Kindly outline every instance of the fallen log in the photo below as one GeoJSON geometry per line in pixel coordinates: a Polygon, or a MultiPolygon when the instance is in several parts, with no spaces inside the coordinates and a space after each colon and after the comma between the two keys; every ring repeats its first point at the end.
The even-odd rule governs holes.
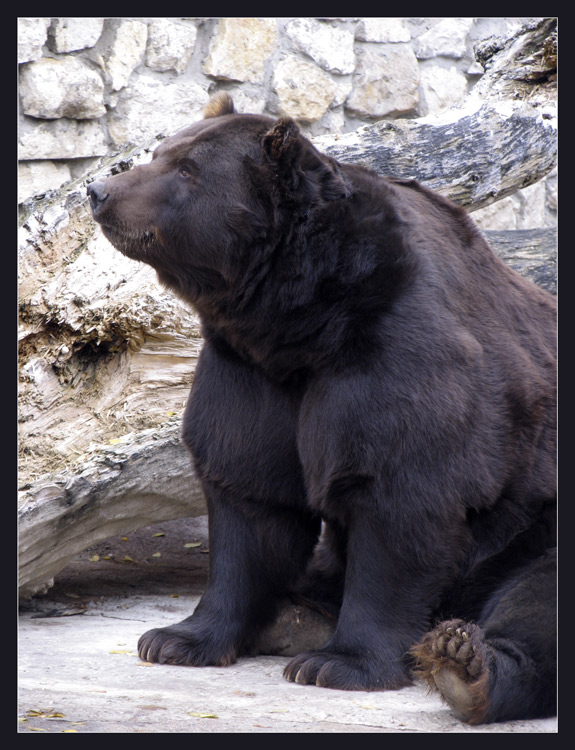
{"type": "Polygon", "coordinates": [[[175,419],[171,424],[159,429],[144,430],[137,435],[128,435],[113,445],[98,446],[91,458],[82,463],[82,473],[69,471],[54,475],[32,484],[24,493],[19,510],[20,532],[19,576],[21,596],[26,596],[46,589],[52,584],[54,576],[73,558],[91,544],[161,521],[206,515],[205,502],[199,485],[195,479],[188,454],[180,440],[180,421],[175,419]]]}

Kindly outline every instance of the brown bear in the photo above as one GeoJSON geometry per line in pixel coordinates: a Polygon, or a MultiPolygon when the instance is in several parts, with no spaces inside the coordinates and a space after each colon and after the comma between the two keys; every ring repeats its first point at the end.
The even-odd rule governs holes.
{"type": "Polygon", "coordinates": [[[208,503],[211,559],[208,586],[194,613],[179,624],[146,632],[137,646],[142,659],[184,665],[226,665],[254,649],[260,631],[273,620],[284,597],[295,592],[338,614],[334,634],[322,648],[295,656],[284,670],[288,681],[352,690],[392,690],[410,684],[413,670],[426,676],[463,720],[474,723],[547,716],[555,712],[555,301],[550,295],[509,269],[496,257],[463,209],[411,180],[385,178],[361,166],[341,163],[317,151],[292,119],[235,113],[226,94],[211,101],[204,119],[160,143],[151,162],[87,187],[93,215],[117,250],[154,267],[161,282],[194,307],[202,320],[204,342],[182,428],[208,503]]]}

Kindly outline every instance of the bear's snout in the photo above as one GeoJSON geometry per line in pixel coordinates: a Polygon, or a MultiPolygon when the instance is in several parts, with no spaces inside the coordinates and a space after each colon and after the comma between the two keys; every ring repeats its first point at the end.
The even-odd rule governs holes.
{"type": "Polygon", "coordinates": [[[90,202],[93,214],[96,216],[97,212],[108,198],[109,197],[109,193],[107,189],[107,184],[105,180],[99,180],[88,185],[87,192],[90,202]]]}

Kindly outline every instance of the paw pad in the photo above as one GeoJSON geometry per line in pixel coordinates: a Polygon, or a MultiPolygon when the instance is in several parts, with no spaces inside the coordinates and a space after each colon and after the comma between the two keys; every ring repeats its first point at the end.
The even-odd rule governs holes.
{"type": "Polygon", "coordinates": [[[470,723],[478,723],[483,715],[487,702],[489,672],[487,666],[488,651],[481,628],[472,623],[466,623],[460,620],[442,622],[424,637],[411,651],[416,663],[416,671],[428,684],[431,689],[437,690],[459,718],[470,723]]]}

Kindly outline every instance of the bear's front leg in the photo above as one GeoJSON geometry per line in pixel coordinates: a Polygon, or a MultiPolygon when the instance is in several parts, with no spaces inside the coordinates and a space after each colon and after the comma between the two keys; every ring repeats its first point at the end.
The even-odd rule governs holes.
{"type": "Polygon", "coordinates": [[[301,654],[290,661],[283,672],[288,681],[344,690],[375,690],[398,689],[411,684],[408,650],[427,629],[431,610],[440,591],[443,574],[432,566],[425,567],[426,541],[421,542],[419,553],[413,551],[419,543],[416,529],[409,535],[402,535],[400,523],[394,528],[380,517],[368,513],[365,508],[355,514],[348,527],[345,586],[343,601],[334,635],[322,649],[301,654]]]}
{"type": "Polygon", "coordinates": [[[319,534],[319,521],[304,513],[278,508],[252,507],[228,496],[225,492],[213,487],[205,487],[209,511],[210,571],[207,589],[192,615],[175,625],[151,630],[142,635],[138,644],[138,652],[141,659],[154,662],[193,666],[228,665],[236,660],[237,656],[252,649],[262,628],[272,621],[279,601],[303,570],[319,534]]]}

